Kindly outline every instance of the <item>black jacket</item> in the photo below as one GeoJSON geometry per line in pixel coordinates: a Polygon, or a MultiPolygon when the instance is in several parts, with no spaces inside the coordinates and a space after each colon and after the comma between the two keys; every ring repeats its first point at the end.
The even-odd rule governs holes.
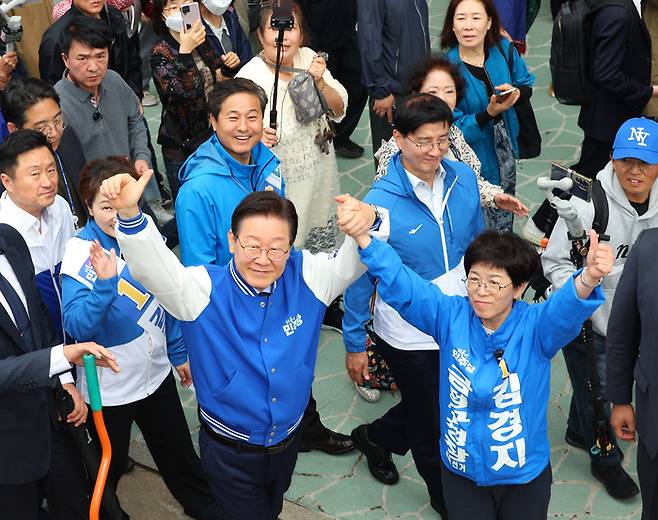
{"type": "Polygon", "coordinates": [[[590,77],[593,87],[591,97],[588,103],[582,106],[577,122],[587,136],[603,142],[612,142],[617,131],[623,122],[630,118],[640,116],[651,96],[651,37],[632,0],[619,0],[617,5],[611,5],[600,8],[595,14],[592,22],[590,77]]]}
{"type": "Polygon", "coordinates": [[[349,42],[355,31],[357,19],[357,11],[356,0],[296,0],[302,10],[306,26],[310,28],[310,42],[308,46],[315,51],[326,51],[330,53],[334,50],[340,49],[349,42]]]}
{"type": "Polygon", "coordinates": [[[51,452],[50,441],[51,421],[56,419],[50,373],[50,348],[55,342],[47,308],[41,303],[34,279],[34,270],[29,250],[21,235],[11,226],[0,223],[0,250],[7,258],[25,294],[34,339],[39,348],[32,350],[26,345],[4,306],[0,306],[0,485],[23,483],[39,479],[45,475],[50,465],[51,452]]]}
{"type": "MultiPolygon", "coordinates": [[[[113,39],[109,60],[109,68],[118,73],[137,95],[141,99],[143,95],[142,84],[141,61],[139,51],[139,37],[137,32],[130,38],[128,37],[126,21],[120,11],[111,6],[107,6],[101,13],[101,18],[108,23],[113,39]]],[[[75,17],[87,16],[72,5],[70,9],[46,30],[42,37],[39,49],[39,69],[41,78],[53,85],[62,78],[65,68],[61,55],[63,51],[60,44],[62,32],[75,17]]]]}
{"type": "Polygon", "coordinates": [[[606,339],[606,363],[607,367],[606,396],[614,404],[629,404],[632,400],[633,380],[636,387],[636,420],[637,430],[648,451],[650,457],[654,458],[658,452],[658,380],[654,379],[658,373],[658,263],[655,258],[658,247],[658,229],[654,228],[643,231],[636,240],[626,261],[623,272],[616,290],[609,321],[606,339]]]}
{"type": "Polygon", "coordinates": [[[77,220],[77,227],[82,228],[86,224],[88,217],[88,212],[84,203],[80,198],[78,194],[78,190],[80,178],[80,174],[87,161],[79,139],[73,128],[67,127],[64,131],[63,135],[57,150],[57,154],[61,162],[64,172],[60,172],[60,176],[58,186],[58,192],[70,205],[69,196],[62,178],[65,174],[73,205],[72,211],[77,220]]]}

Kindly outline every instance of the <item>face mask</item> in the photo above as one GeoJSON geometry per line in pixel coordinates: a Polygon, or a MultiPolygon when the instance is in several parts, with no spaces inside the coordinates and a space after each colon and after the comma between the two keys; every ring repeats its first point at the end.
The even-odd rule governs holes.
{"type": "Polygon", "coordinates": [[[165,25],[171,30],[177,33],[181,33],[183,30],[183,22],[182,15],[179,11],[178,13],[172,15],[165,18],[165,25]]]}
{"type": "Polygon", "coordinates": [[[226,11],[231,4],[233,0],[202,0],[205,7],[213,14],[217,16],[222,16],[226,11]]]}

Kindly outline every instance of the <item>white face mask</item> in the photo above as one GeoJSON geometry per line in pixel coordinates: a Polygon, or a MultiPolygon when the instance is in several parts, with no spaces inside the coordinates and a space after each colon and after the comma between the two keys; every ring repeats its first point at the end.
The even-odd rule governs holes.
{"type": "Polygon", "coordinates": [[[226,11],[231,4],[232,0],[202,0],[204,6],[213,14],[217,16],[222,16],[226,11]]]}
{"type": "Polygon", "coordinates": [[[169,16],[165,17],[165,25],[171,30],[177,33],[181,33],[183,30],[183,22],[182,13],[178,12],[169,16]]]}

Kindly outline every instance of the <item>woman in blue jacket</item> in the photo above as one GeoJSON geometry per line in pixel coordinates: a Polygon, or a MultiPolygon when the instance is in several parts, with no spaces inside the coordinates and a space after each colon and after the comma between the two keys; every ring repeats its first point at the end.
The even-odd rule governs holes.
{"type": "Polygon", "coordinates": [[[549,394],[551,358],[578,334],[585,319],[603,303],[603,293],[598,287],[602,278],[610,272],[614,257],[609,246],[599,245],[596,234],[592,230],[586,268],[574,274],[567,284],[542,304],[532,305],[519,301],[527,282],[538,266],[538,256],[531,246],[516,234],[487,231],[478,236],[466,250],[464,262],[468,296],[447,296],[432,282],[424,279],[404,265],[391,246],[365,236],[355,237],[362,250],[361,257],[372,275],[378,278],[378,295],[407,321],[434,338],[440,345],[440,453],[442,461],[442,483],[449,517],[458,519],[507,520],[546,520],[551,484],[550,451],[547,435],[547,405],[549,394]]]}
{"type": "MultiPolygon", "coordinates": [[[[509,41],[501,38],[499,17],[491,0],[451,0],[448,7],[441,36],[441,46],[448,50],[447,55],[452,62],[459,65],[466,84],[465,94],[454,111],[455,122],[480,160],[482,177],[493,184],[500,185],[506,193],[515,195],[516,173],[515,159],[518,155],[518,143],[519,123],[513,106],[521,99],[526,99],[531,96],[534,76],[529,73],[525,64],[509,41]],[[504,96],[496,95],[513,90],[504,96]]],[[[513,214],[490,208],[485,214],[488,228],[512,231],[513,214]]]]}
{"type": "MultiPolygon", "coordinates": [[[[108,347],[121,363],[122,372],[116,374],[99,368],[99,380],[104,407],[104,416],[113,451],[110,476],[115,486],[127,461],[132,423],[137,423],[166,485],[190,516],[200,519],[218,519],[215,502],[212,497],[193,446],[188,427],[177,392],[171,366],[175,366],[184,386],[191,386],[191,374],[179,323],[166,312],[157,300],[132,278],[115,237],[116,211],[99,192],[102,181],[119,172],[135,172],[130,162],[121,157],[110,157],[89,162],[81,173],[79,192],[91,217],[78,236],[68,242],[62,263],[63,316],[66,332],[79,341],[96,341],[108,347]]],[[[78,385],[88,402],[88,394],[84,371],[78,370],[78,385]]]]}

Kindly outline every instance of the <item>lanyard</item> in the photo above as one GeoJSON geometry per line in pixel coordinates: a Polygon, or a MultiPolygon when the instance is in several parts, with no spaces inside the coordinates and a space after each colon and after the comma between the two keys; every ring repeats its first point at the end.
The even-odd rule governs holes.
{"type": "Polygon", "coordinates": [[[54,154],[58,164],[64,184],[66,190],[66,194],[67,198],[71,211],[74,216],[75,224],[77,229],[78,216],[76,214],[76,210],[73,199],[71,193],[65,170],[58,154],[55,152],[54,154]]]}

